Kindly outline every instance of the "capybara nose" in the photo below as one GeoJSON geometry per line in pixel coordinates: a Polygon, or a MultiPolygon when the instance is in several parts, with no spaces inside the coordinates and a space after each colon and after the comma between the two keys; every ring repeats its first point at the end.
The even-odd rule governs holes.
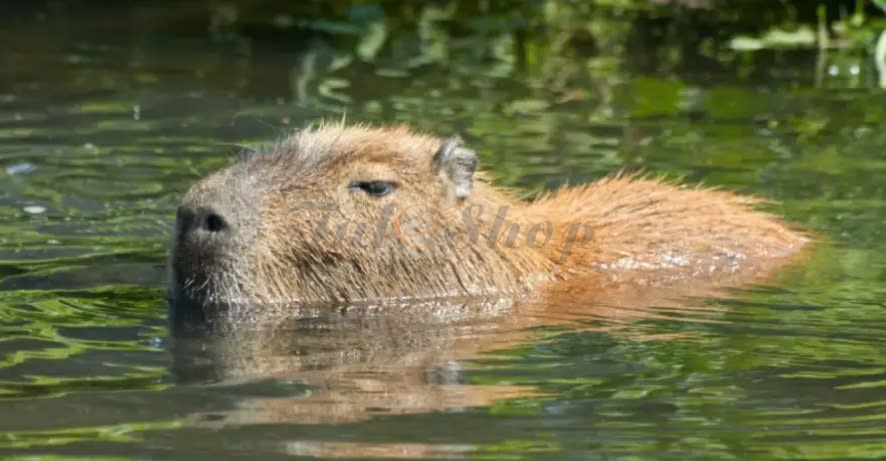
{"type": "Polygon", "coordinates": [[[222,237],[230,233],[230,224],[219,211],[212,207],[201,206],[195,207],[183,206],[178,207],[177,218],[180,233],[184,235],[192,234],[196,234],[197,238],[203,238],[222,237]]]}

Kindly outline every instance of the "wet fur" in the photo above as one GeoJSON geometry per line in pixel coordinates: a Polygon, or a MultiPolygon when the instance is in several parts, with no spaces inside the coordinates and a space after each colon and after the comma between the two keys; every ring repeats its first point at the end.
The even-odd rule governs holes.
{"type": "MultiPolygon", "coordinates": [[[[416,133],[403,126],[380,128],[357,125],[327,124],[298,132],[277,144],[270,152],[251,155],[197,183],[185,197],[184,204],[220,206],[237,221],[237,233],[223,250],[209,255],[178,231],[173,240],[170,272],[180,295],[200,303],[254,303],[335,302],[463,296],[524,296],[537,291],[577,285],[600,287],[613,284],[664,284],[696,277],[746,277],[769,273],[808,241],[772,215],[754,209],[762,201],[711,188],[679,186],[660,179],[623,174],[607,177],[591,184],[563,188],[530,201],[519,200],[509,191],[492,185],[481,171],[475,177],[472,191],[463,202],[453,201],[451,178],[434,168],[432,160],[444,141],[434,136],[416,133]],[[403,245],[390,225],[383,239],[388,248],[350,246],[351,225],[346,246],[310,240],[322,212],[291,213],[293,205],[307,200],[335,202],[348,212],[332,214],[328,228],[333,230],[347,218],[370,224],[365,241],[370,239],[385,203],[395,203],[397,209],[422,203],[423,217],[457,205],[460,211],[480,204],[485,212],[474,218],[481,236],[476,244],[460,249],[451,248],[444,239],[447,234],[465,230],[458,214],[437,223],[441,232],[423,236],[424,249],[403,245]],[[562,239],[535,250],[526,245],[527,232],[535,224],[549,221],[557,238],[574,223],[593,226],[593,242],[562,260],[562,239]],[[401,185],[391,197],[374,198],[348,192],[343,186],[353,179],[393,179],[401,185]],[[503,239],[491,249],[486,244],[500,206],[510,207],[501,233],[513,222],[521,225],[514,247],[508,247],[503,239]]],[[[414,226],[422,216],[408,216],[405,222],[414,226]]]]}

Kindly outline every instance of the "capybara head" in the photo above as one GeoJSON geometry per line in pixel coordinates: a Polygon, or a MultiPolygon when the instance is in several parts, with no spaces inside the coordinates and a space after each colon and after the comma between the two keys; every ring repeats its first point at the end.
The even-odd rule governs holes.
{"type": "Polygon", "coordinates": [[[201,180],[187,193],[179,207],[169,261],[171,304],[210,306],[248,303],[341,302],[393,298],[442,297],[510,292],[521,289],[540,268],[537,257],[522,251],[504,251],[471,239],[484,224],[463,218],[465,213],[495,215],[488,209],[501,205],[491,188],[475,178],[476,155],[457,138],[443,139],[412,132],[403,127],[375,128],[334,124],[301,130],[264,152],[248,154],[235,163],[201,180]],[[487,207],[485,212],[469,206],[468,202],[487,207]]]}

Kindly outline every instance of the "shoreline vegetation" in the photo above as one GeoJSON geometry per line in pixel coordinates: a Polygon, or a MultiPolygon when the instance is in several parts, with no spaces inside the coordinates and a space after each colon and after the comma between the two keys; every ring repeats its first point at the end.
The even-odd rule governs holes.
{"type": "MultiPolygon", "coordinates": [[[[53,34],[80,36],[84,33],[99,36],[123,31],[138,43],[150,43],[165,37],[211,37],[221,48],[241,56],[291,52],[311,55],[313,59],[296,70],[303,73],[307,64],[313,72],[332,71],[363,62],[391,61],[393,74],[398,66],[413,69],[435,64],[444,65],[468,53],[485,73],[506,73],[516,70],[539,75],[544,85],[558,91],[563,102],[589,97],[588,92],[569,83],[614,67],[668,74],[689,68],[718,67],[743,77],[755,51],[786,53],[819,50],[810,74],[819,86],[834,80],[846,81],[849,87],[886,85],[886,0],[771,1],[761,0],[604,0],[581,2],[565,0],[485,0],[471,3],[448,0],[412,2],[350,0],[341,2],[203,1],[180,2],[146,1],[126,5],[100,0],[19,3],[0,7],[0,24],[8,23],[5,33],[17,38],[15,25],[30,21],[54,24],[53,34]]],[[[336,87],[326,90],[335,96],[336,87]]]]}

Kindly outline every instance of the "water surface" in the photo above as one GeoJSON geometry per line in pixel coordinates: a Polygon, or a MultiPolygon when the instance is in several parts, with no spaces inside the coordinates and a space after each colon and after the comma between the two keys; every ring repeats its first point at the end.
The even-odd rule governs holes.
{"type": "Polygon", "coordinates": [[[862,50],[823,57],[812,51],[709,52],[693,34],[684,42],[658,39],[657,19],[613,9],[596,11],[593,26],[602,33],[593,47],[554,11],[549,22],[522,29],[520,18],[478,13],[457,17],[435,2],[424,8],[395,12],[369,7],[249,21],[226,10],[178,5],[17,11],[0,30],[0,65],[0,333],[0,457],[141,459],[273,459],[277,457],[551,459],[864,459],[886,457],[886,299],[882,229],[886,223],[886,99],[862,50]],[[508,307],[484,300],[457,306],[405,305],[387,312],[360,308],[339,312],[305,311],[299,318],[225,332],[215,338],[170,338],[166,325],[164,258],[177,197],[199,176],[230,161],[235,154],[321,117],[352,120],[401,121],[442,134],[463,133],[497,181],[532,193],[561,184],[587,181],[623,168],[646,170],[771,198],[771,210],[826,237],[805,263],[786,269],[764,286],[653,303],[614,297],[607,302],[508,307]]]}

